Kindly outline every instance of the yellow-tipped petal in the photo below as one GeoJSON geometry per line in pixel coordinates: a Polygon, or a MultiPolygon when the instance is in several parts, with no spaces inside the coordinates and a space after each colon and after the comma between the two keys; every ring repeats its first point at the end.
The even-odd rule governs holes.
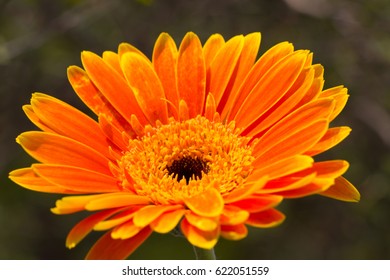
{"type": "Polygon", "coordinates": [[[229,82],[241,53],[244,43],[244,36],[236,36],[231,39],[227,42],[223,46],[218,52],[215,56],[210,66],[207,70],[207,75],[208,81],[206,89],[206,93],[211,93],[214,95],[217,106],[221,100],[227,86],[229,82]]]}
{"type": "Polygon", "coordinates": [[[111,174],[108,167],[108,163],[109,159],[90,147],[84,144],[67,137],[61,136],[57,134],[37,131],[31,131],[29,132],[25,132],[19,135],[16,140],[23,148],[29,154],[40,162],[50,164],[71,166],[86,169],[108,175],[111,174]]]}
{"type": "Polygon", "coordinates": [[[248,233],[248,231],[247,227],[243,224],[240,224],[236,225],[225,225],[221,226],[221,236],[226,239],[231,240],[240,240],[246,237],[248,233]]]}
{"type": "Polygon", "coordinates": [[[138,103],[144,114],[148,119],[151,124],[155,124],[157,120],[167,124],[168,114],[166,102],[164,101],[165,97],[164,90],[160,81],[150,61],[145,59],[144,57],[136,53],[126,53],[121,58],[121,67],[138,103]]]}
{"type": "Polygon", "coordinates": [[[76,167],[61,165],[37,164],[32,165],[33,171],[46,180],[54,184],[73,191],[84,193],[105,193],[116,192],[120,190],[117,181],[114,177],[93,171],[76,167]]]}
{"type": "Polygon", "coordinates": [[[259,164],[259,168],[258,168],[248,177],[248,181],[252,181],[259,180],[261,177],[268,176],[268,179],[271,180],[275,178],[279,178],[308,168],[312,166],[314,161],[312,157],[300,155],[296,155],[291,157],[272,163],[268,165],[259,164]]]}
{"type": "Polygon", "coordinates": [[[232,205],[225,205],[225,207],[222,214],[220,218],[220,221],[221,225],[237,225],[243,223],[247,220],[249,216],[249,212],[242,209],[236,206],[232,205]]]}
{"type": "Polygon", "coordinates": [[[33,94],[31,101],[32,108],[41,121],[45,124],[50,127],[52,131],[69,138],[75,140],[95,149],[98,152],[107,157],[109,157],[107,146],[107,140],[105,136],[101,131],[97,122],[78,110],[68,104],[50,96],[41,94],[33,94]]]}
{"type": "Polygon", "coordinates": [[[339,143],[343,140],[350,134],[351,130],[349,127],[337,127],[328,129],[326,133],[310,150],[305,153],[309,155],[313,156],[323,152],[333,147],[339,143]]]}
{"type": "Polygon", "coordinates": [[[268,176],[265,176],[260,178],[251,184],[242,187],[234,190],[223,197],[226,205],[227,204],[228,204],[239,200],[249,196],[254,193],[258,191],[263,187],[264,187],[268,180],[268,176]]]}
{"type": "Polygon", "coordinates": [[[173,230],[178,224],[186,211],[186,210],[182,209],[178,209],[170,212],[166,212],[161,215],[150,224],[151,228],[156,232],[161,233],[167,233],[173,230]]]}
{"type": "Polygon", "coordinates": [[[146,227],[137,234],[131,238],[122,240],[120,239],[113,239],[111,236],[111,232],[108,232],[99,239],[90,250],[87,255],[85,259],[96,260],[108,260],[125,259],[133,252],[149,237],[152,232],[150,228],[146,227]]]}
{"type": "Polygon", "coordinates": [[[104,60],[92,52],[84,51],[82,54],[82,63],[89,77],[95,85],[114,108],[119,112],[121,116],[129,122],[132,114],[135,114],[143,124],[148,123],[130,87],[127,83],[125,79],[104,62],[104,60]]]}
{"type": "Polygon", "coordinates": [[[307,57],[308,53],[304,51],[297,51],[278,62],[261,78],[242,104],[234,119],[239,127],[246,128],[258,119],[262,115],[273,105],[284,96],[296,80],[301,72],[307,57]],[[282,75],[279,73],[285,73],[282,75]],[[258,104],[255,106],[252,104],[258,104]]]}
{"type": "Polygon", "coordinates": [[[231,110],[229,112],[228,121],[233,120],[243,103],[252,90],[268,70],[277,62],[293,52],[294,49],[292,44],[287,42],[283,42],[274,46],[261,56],[259,60],[255,64],[246,76],[244,81],[238,91],[232,93],[234,96],[231,110]]]}
{"type": "Polygon", "coordinates": [[[180,205],[159,205],[157,206],[153,205],[149,205],[151,206],[146,206],[139,210],[139,211],[135,213],[134,218],[134,224],[138,226],[143,227],[149,224],[160,216],[165,212],[176,210],[182,208],[182,206],[180,205]]]}
{"type": "Polygon", "coordinates": [[[201,216],[210,217],[215,217],[221,214],[224,206],[224,202],[221,195],[217,189],[211,187],[206,191],[190,198],[185,199],[185,203],[187,207],[195,213],[201,216]]]}
{"type": "Polygon", "coordinates": [[[69,81],[72,86],[74,90],[83,102],[97,115],[105,115],[115,126],[117,128],[122,131],[127,131],[131,130],[130,126],[123,116],[119,113],[109,101],[94,84],[91,79],[85,71],[79,67],[75,66],[70,66],[67,71],[69,81]]]}
{"type": "Polygon", "coordinates": [[[66,239],[66,246],[70,249],[75,247],[82,239],[91,232],[96,224],[112,215],[113,214],[119,210],[115,209],[109,209],[111,210],[107,210],[96,213],[84,219],[75,225],[69,233],[66,239]]]}
{"type": "Polygon", "coordinates": [[[121,239],[123,240],[128,239],[133,237],[140,232],[143,228],[136,225],[135,225],[133,220],[130,220],[117,226],[111,231],[111,237],[114,239],[121,239]]]}
{"type": "Polygon", "coordinates": [[[177,65],[177,73],[178,91],[181,99],[185,101],[188,106],[189,112],[189,116],[192,118],[202,113],[204,104],[205,97],[206,75],[205,63],[203,53],[201,42],[196,34],[190,32],[185,35],[182,41],[179,49],[177,65]]]}
{"type": "Polygon", "coordinates": [[[255,213],[251,213],[247,221],[246,220],[246,224],[254,227],[267,228],[276,226],[283,222],[285,218],[285,215],[279,211],[274,209],[269,209],[264,211],[255,213]]]}
{"type": "Polygon", "coordinates": [[[205,43],[203,47],[203,49],[205,60],[205,64],[207,70],[213,61],[215,56],[218,52],[224,45],[225,41],[222,35],[218,34],[212,34],[205,43]]]}
{"type": "Polygon", "coordinates": [[[116,193],[109,196],[104,196],[100,198],[91,201],[85,206],[87,210],[92,211],[100,210],[103,209],[119,207],[135,205],[146,205],[151,201],[146,197],[145,197],[133,194],[120,193],[116,193]]]}
{"type": "Polygon", "coordinates": [[[32,168],[24,168],[18,169],[13,171],[9,173],[9,178],[14,182],[27,189],[40,192],[51,193],[72,194],[76,194],[80,192],[67,189],[63,187],[54,184],[37,175],[32,168]]]}
{"type": "Polygon", "coordinates": [[[359,202],[360,200],[360,194],[358,190],[347,180],[343,177],[339,177],[335,179],[335,184],[330,187],[326,191],[319,193],[320,195],[347,202],[359,202]]]}
{"type": "Polygon", "coordinates": [[[185,217],[190,224],[201,230],[206,231],[211,231],[216,229],[219,224],[218,223],[218,219],[216,218],[211,218],[199,216],[191,212],[190,212],[186,214],[185,217]]]}
{"type": "Polygon", "coordinates": [[[243,199],[239,201],[237,201],[231,204],[231,205],[239,207],[239,208],[244,210],[250,212],[250,213],[263,211],[270,208],[274,207],[280,203],[283,199],[283,197],[282,196],[272,195],[266,195],[262,194],[264,195],[254,196],[250,196],[243,199]]]}
{"type": "Polygon", "coordinates": [[[173,39],[166,33],[162,33],[158,38],[155,44],[153,55],[153,65],[156,72],[161,82],[164,89],[165,95],[167,99],[173,106],[173,108],[168,107],[169,112],[177,119],[177,109],[179,105],[179,99],[180,101],[177,85],[178,85],[177,80],[176,67],[173,66],[177,64],[178,51],[175,43],[173,39]]]}
{"type": "Polygon", "coordinates": [[[212,249],[216,244],[217,243],[220,231],[219,227],[211,231],[203,231],[193,226],[185,219],[183,219],[181,223],[181,230],[182,232],[191,244],[200,248],[207,249],[212,249]]]}
{"type": "MultiPolygon", "coordinates": [[[[136,206],[137,207],[127,207],[126,206],[124,210],[120,208],[119,207],[120,212],[117,214],[109,218],[110,219],[103,220],[99,222],[94,225],[93,229],[97,231],[105,231],[124,223],[130,220],[134,217],[135,213],[141,208],[136,206]]],[[[115,208],[111,210],[117,210],[119,209],[115,208]]]]}
{"type": "Polygon", "coordinates": [[[257,57],[260,45],[261,37],[261,33],[255,32],[244,36],[244,42],[243,47],[235,69],[233,74],[225,90],[225,94],[223,102],[220,104],[222,119],[226,119],[227,116],[235,101],[236,94],[234,93],[238,92],[244,81],[254,64],[257,57]]]}

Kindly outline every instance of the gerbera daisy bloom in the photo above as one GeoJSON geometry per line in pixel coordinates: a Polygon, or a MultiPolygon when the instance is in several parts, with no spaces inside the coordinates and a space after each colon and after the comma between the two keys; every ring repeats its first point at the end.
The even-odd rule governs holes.
{"type": "Polygon", "coordinates": [[[41,163],[10,172],[10,179],[29,190],[68,195],[57,201],[52,213],[67,214],[89,210],[92,214],[74,226],[67,237],[66,246],[73,249],[92,230],[106,232],[88,252],[87,259],[120,259],[128,257],[152,232],[163,233],[178,231],[196,248],[211,250],[220,237],[237,241],[248,234],[247,226],[265,228],[279,225],[286,217],[275,208],[285,198],[289,199],[318,194],[345,201],[359,201],[360,194],[343,176],[349,164],[343,160],[315,161],[314,157],[338,144],[350,133],[350,127],[330,127],[330,123],[342,110],[348,98],[347,88],[340,86],[324,90],[323,66],[312,63],[312,53],[306,50],[295,50],[291,43],[283,42],[272,47],[256,61],[261,38],[260,33],[236,36],[227,41],[219,34],[212,35],[203,46],[196,34],[188,32],[178,48],[169,34],[162,33],[156,41],[151,60],[135,47],[126,43],[119,44],[118,52],[105,51],[102,57],[85,50],[81,56],[83,68],[72,66],[68,68],[68,78],[74,90],[81,99],[97,116],[96,120],[56,98],[40,93],[33,94],[30,105],[22,107],[28,117],[41,131],[29,131],[18,136],[17,141],[27,153],[41,163]]]}

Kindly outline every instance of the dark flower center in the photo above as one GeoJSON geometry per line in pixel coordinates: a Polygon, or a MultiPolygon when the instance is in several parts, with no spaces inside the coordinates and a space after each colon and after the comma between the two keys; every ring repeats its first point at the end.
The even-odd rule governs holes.
{"type": "Polygon", "coordinates": [[[177,179],[179,181],[184,178],[186,179],[186,183],[188,184],[190,179],[196,179],[198,180],[202,178],[202,172],[208,174],[209,168],[206,162],[198,158],[187,157],[183,157],[182,159],[176,160],[169,166],[167,168],[169,175],[174,175],[177,179]]]}

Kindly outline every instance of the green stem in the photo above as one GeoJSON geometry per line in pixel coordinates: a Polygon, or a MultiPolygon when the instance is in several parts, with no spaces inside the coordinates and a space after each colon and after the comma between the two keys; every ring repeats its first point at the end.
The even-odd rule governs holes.
{"type": "Polygon", "coordinates": [[[216,260],[216,258],[215,254],[214,249],[208,250],[204,249],[194,246],[193,246],[197,261],[198,260],[216,260]]]}

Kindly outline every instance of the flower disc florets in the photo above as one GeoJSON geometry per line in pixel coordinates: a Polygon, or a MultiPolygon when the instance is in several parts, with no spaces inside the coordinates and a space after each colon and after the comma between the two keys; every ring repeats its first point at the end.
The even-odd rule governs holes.
{"type": "MultiPolygon", "coordinates": [[[[250,138],[239,136],[239,131],[232,122],[227,125],[210,121],[204,117],[199,116],[195,118],[181,122],[171,119],[168,124],[155,127],[149,126],[145,127],[145,134],[142,138],[130,140],[128,151],[124,153],[120,165],[125,178],[130,178],[133,182],[133,190],[140,195],[148,196],[157,204],[183,203],[183,199],[204,192],[211,182],[215,182],[218,189],[222,194],[230,191],[242,185],[252,169],[253,158],[251,145],[247,145],[250,138]]],[[[132,185],[127,183],[123,185],[132,185]]]]}

